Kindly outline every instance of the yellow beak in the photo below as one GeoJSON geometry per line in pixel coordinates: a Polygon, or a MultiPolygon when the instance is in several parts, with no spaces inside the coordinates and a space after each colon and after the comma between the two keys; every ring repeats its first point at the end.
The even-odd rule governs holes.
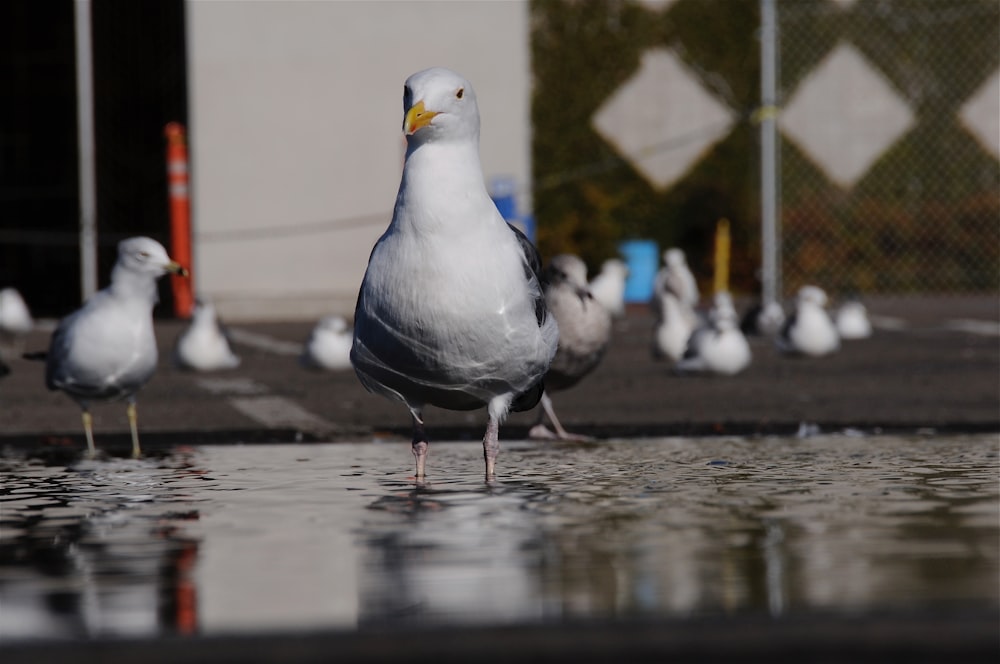
{"type": "Polygon", "coordinates": [[[422,100],[411,107],[407,112],[405,116],[403,129],[405,135],[411,135],[430,123],[433,118],[438,114],[438,112],[426,110],[422,100]]]}
{"type": "Polygon", "coordinates": [[[171,260],[165,267],[166,271],[170,273],[176,274],[183,277],[189,277],[189,272],[177,262],[171,260]]]}

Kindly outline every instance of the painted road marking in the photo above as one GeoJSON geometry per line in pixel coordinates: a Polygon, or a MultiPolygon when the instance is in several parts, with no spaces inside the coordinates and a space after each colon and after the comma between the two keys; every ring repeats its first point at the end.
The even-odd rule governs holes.
{"type": "Polygon", "coordinates": [[[228,327],[226,332],[231,341],[256,348],[264,351],[280,355],[299,356],[303,350],[303,344],[279,339],[266,335],[239,328],[228,327]]]}
{"type": "Polygon", "coordinates": [[[312,433],[324,433],[334,431],[337,427],[323,418],[307,410],[297,403],[287,398],[271,394],[271,389],[266,385],[248,378],[236,377],[203,377],[196,380],[196,385],[214,395],[225,397],[228,404],[245,416],[268,428],[288,427],[312,433]]]}

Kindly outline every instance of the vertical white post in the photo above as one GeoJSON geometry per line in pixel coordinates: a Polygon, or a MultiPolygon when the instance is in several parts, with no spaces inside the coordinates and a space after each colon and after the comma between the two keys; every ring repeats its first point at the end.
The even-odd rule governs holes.
{"type": "Polygon", "coordinates": [[[91,38],[91,0],[74,0],[76,39],[78,133],[79,202],[80,218],[79,226],[81,295],[84,300],[97,291],[96,189],[92,59],[91,38]]]}
{"type": "Polygon", "coordinates": [[[760,34],[761,46],[761,106],[760,113],[761,173],[761,230],[762,264],[761,268],[762,290],[762,304],[766,307],[780,299],[781,280],[779,255],[777,205],[778,178],[776,125],[777,31],[775,0],[760,0],[761,24],[760,34]]]}

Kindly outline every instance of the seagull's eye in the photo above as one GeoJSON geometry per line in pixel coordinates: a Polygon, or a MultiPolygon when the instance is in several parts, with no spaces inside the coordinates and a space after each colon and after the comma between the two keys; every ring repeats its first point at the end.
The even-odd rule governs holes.
{"type": "Polygon", "coordinates": [[[149,258],[150,254],[145,251],[141,251],[137,253],[139,257],[145,259],[145,258],[149,258]]]}
{"type": "Polygon", "coordinates": [[[462,99],[464,95],[464,88],[459,88],[456,92],[456,98],[458,99],[462,99]]]}

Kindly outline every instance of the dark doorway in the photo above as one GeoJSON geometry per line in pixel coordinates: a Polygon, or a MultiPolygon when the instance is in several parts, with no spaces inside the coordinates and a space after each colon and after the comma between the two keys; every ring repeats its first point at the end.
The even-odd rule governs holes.
{"type": "MultiPolygon", "coordinates": [[[[36,316],[62,316],[80,304],[76,83],[74,8],[72,1],[8,0],[0,4],[0,50],[6,103],[0,105],[0,272],[0,285],[19,288],[36,316]]],[[[169,233],[163,127],[169,121],[187,122],[184,0],[141,2],[130,0],[93,0],[91,15],[93,52],[99,287],[106,286],[119,239],[134,235],[149,235],[169,246],[169,233]]],[[[162,280],[160,315],[171,312],[168,280],[162,280]]]]}

